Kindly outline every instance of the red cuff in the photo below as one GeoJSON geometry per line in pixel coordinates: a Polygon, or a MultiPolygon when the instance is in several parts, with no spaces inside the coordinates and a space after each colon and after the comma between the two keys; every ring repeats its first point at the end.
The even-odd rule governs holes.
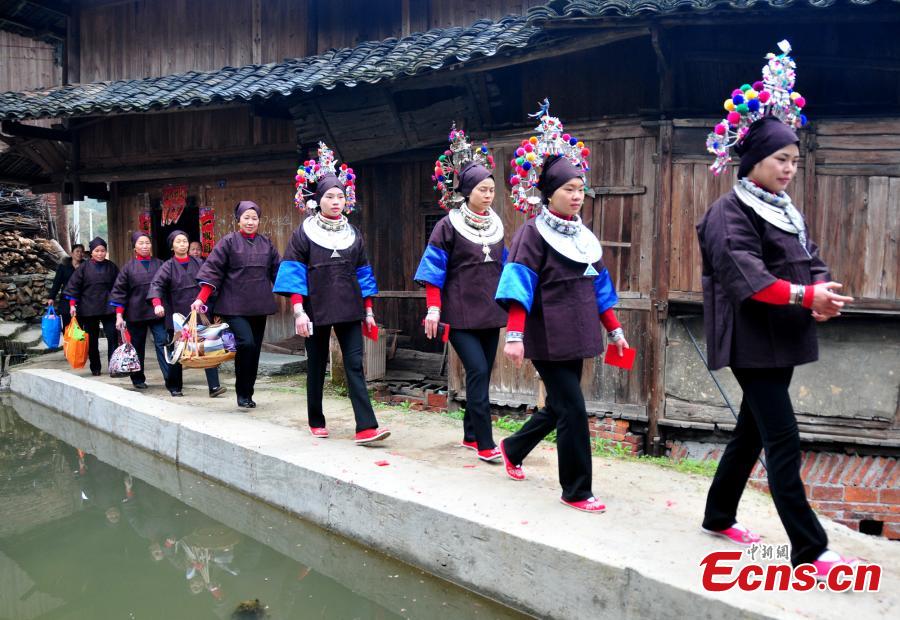
{"type": "Polygon", "coordinates": [[[607,332],[610,332],[621,327],[621,325],[613,309],[614,308],[609,308],[600,314],[600,320],[607,332]]]}
{"type": "Polygon", "coordinates": [[[786,305],[790,303],[791,285],[787,280],[779,279],[776,282],[752,295],[751,299],[765,303],[776,305],[786,305]]]}
{"type": "Polygon", "coordinates": [[[367,309],[372,309],[373,307],[373,301],[372,297],[366,297],[364,300],[364,307],[367,309]]]}
{"type": "Polygon", "coordinates": [[[427,307],[436,307],[441,308],[441,290],[440,288],[429,283],[425,283],[426,295],[426,303],[427,307]]]}
{"type": "Polygon", "coordinates": [[[72,308],[76,306],[76,300],[74,299],[70,299],[69,302],[70,308],[72,308]]]}
{"type": "Polygon", "coordinates": [[[804,295],[802,302],[802,306],[807,309],[811,309],[813,302],[815,285],[805,285],[804,295]]]}
{"type": "Polygon", "coordinates": [[[155,307],[162,306],[162,300],[159,298],[154,297],[153,299],[152,297],[152,305],[155,307]]]}
{"type": "Polygon", "coordinates": [[[116,309],[116,314],[120,315],[124,314],[125,308],[121,306],[117,306],[116,309]]]}
{"type": "Polygon", "coordinates": [[[197,296],[198,300],[199,299],[205,304],[212,293],[214,289],[213,289],[212,285],[204,283],[201,287],[201,289],[197,296]]]}
{"type": "Polygon", "coordinates": [[[291,304],[292,306],[296,304],[302,304],[304,300],[304,299],[303,295],[299,294],[291,294],[290,299],[291,304]]]}
{"type": "Polygon", "coordinates": [[[513,331],[516,332],[524,333],[525,325],[527,314],[525,308],[519,303],[511,300],[509,310],[507,326],[507,332],[513,331]]]}

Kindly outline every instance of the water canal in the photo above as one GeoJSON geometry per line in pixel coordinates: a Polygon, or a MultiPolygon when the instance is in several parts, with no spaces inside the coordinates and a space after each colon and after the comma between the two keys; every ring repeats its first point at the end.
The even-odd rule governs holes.
{"type": "Polygon", "coordinates": [[[7,395],[0,398],[0,619],[76,619],[285,618],[360,619],[423,618],[524,618],[519,613],[326,531],[49,410],[29,400],[7,395]]]}

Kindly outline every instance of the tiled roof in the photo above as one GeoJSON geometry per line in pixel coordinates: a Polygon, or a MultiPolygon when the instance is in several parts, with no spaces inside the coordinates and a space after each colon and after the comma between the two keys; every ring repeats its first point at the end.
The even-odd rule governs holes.
{"type": "Polygon", "coordinates": [[[879,0],[551,0],[545,4],[532,8],[527,13],[527,17],[530,22],[538,22],[552,19],[582,17],[597,17],[616,16],[629,17],[654,13],[668,13],[680,10],[706,10],[717,8],[749,9],[754,8],[785,8],[791,6],[802,6],[806,5],[819,8],[831,7],[837,4],[870,5],[879,0]]]}
{"type": "Polygon", "coordinates": [[[192,72],[151,78],[75,85],[40,91],[0,93],[0,119],[45,118],[116,113],[266,99],[279,95],[286,96],[319,88],[330,89],[340,85],[351,86],[394,79],[494,55],[503,49],[525,47],[540,30],[521,16],[510,16],[497,21],[481,20],[469,26],[435,29],[398,39],[362,43],[356,47],[330,51],[314,56],[261,65],[251,65],[206,72],[192,72]]]}

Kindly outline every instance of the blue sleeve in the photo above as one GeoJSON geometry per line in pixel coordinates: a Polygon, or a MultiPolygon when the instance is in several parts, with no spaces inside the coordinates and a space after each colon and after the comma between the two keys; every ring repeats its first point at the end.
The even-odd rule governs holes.
{"type": "Polygon", "coordinates": [[[118,308],[119,307],[124,307],[124,304],[119,303],[111,301],[107,304],[110,306],[118,308]]]}
{"type": "Polygon", "coordinates": [[[511,301],[515,301],[521,304],[527,312],[531,312],[538,276],[533,270],[519,263],[511,262],[504,266],[495,296],[495,300],[505,306],[511,301]]]}
{"type": "Polygon", "coordinates": [[[594,286],[595,294],[598,310],[601,314],[613,306],[618,302],[618,298],[608,270],[605,267],[594,280],[594,286]]]}
{"type": "Polygon", "coordinates": [[[356,276],[360,286],[361,294],[362,298],[373,297],[378,294],[378,288],[371,265],[366,264],[356,269],[356,276]]]}
{"type": "Polygon", "coordinates": [[[414,277],[415,281],[423,285],[427,283],[442,289],[446,278],[448,259],[447,252],[430,244],[426,248],[414,277]]]}
{"type": "Polygon", "coordinates": [[[292,294],[308,295],[307,265],[298,261],[293,261],[285,260],[280,263],[273,288],[274,293],[288,296],[292,294]]]}
{"type": "Polygon", "coordinates": [[[505,266],[507,262],[509,254],[508,250],[504,245],[501,260],[501,265],[505,266]]]}

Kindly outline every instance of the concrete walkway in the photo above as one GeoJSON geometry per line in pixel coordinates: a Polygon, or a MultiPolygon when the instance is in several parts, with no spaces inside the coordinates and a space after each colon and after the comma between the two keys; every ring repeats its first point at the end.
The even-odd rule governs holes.
{"type": "MultiPolygon", "coordinates": [[[[710,552],[731,548],[697,531],[709,480],[639,462],[594,458],[594,490],[609,507],[604,515],[584,515],[559,504],[555,447],[540,446],[524,465],[529,479],[518,483],[507,479],[500,466],[478,462],[470,451],[455,447],[461,437],[461,423],[439,415],[379,408],[379,420],[395,434],[377,448],[352,445],[353,418],[347,399],[329,398],[325,407],[332,438],[314,439],[305,430],[305,396],[297,380],[260,380],[255,397],[259,407],[251,411],[237,409],[233,393],[209,400],[201,371],[186,371],[185,399],[172,399],[162,387],[158,371],[148,377],[153,389],[141,394],[130,389],[128,379],[91,378],[86,371],[70,372],[56,353],[13,373],[12,390],[260,499],[435,574],[543,618],[890,618],[900,609],[900,545],[864,535],[824,520],[834,549],[881,563],[884,571],[880,593],[867,594],[738,592],[707,593],[700,586],[700,560],[710,552]]],[[[787,544],[769,496],[747,490],[738,516],[772,544],[787,544]]]]}

